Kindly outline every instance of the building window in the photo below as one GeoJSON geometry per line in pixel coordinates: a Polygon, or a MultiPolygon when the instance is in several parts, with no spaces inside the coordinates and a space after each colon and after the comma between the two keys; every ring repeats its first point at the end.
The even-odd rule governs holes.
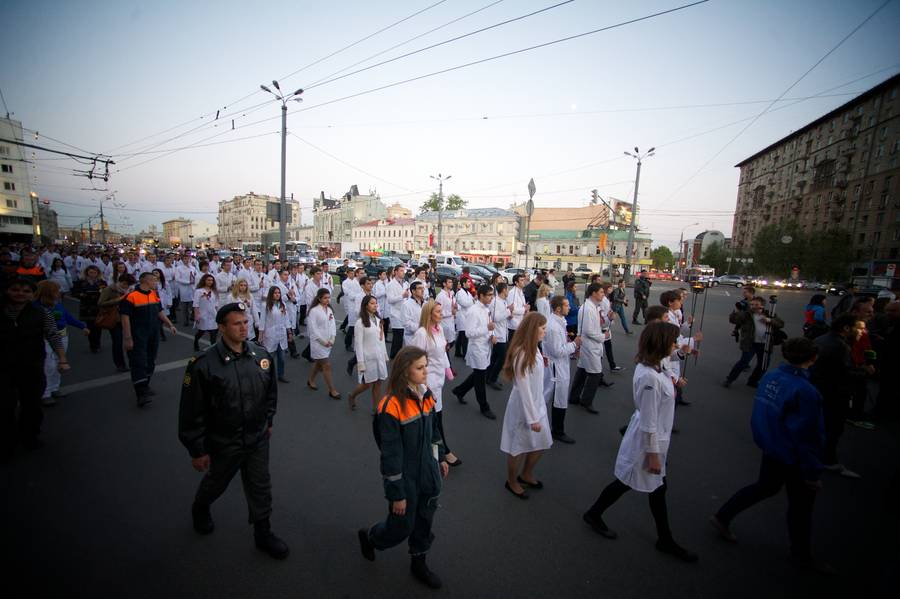
{"type": "Polygon", "coordinates": [[[11,182],[4,182],[4,189],[8,191],[13,191],[17,188],[15,188],[15,184],[11,182]]]}
{"type": "Polygon", "coordinates": [[[858,244],[864,244],[865,242],[865,234],[864,232],[858,234],[858,244]]]}
{"type": "Polygon", "coordinates": [[[17,208],[17,204],[16,200],[7,199],[6,202],[7,208],[17,208]]]}
{"type": "Polygon", "coordinates": [[[0,165],[0,172],[7,173],[13,173],[13,167],[12,165],[2,164],[4,165],[0,165]]]}

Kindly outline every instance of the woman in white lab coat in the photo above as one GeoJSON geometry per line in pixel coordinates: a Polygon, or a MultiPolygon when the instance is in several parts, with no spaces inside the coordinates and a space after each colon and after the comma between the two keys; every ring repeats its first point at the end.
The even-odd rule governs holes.
{"type": "Polygon", "coordinates": [[[514,386],[506,407],[501,438],[501,450],[507,454],[507,477],[505,488],[520,499],[527,499],[528,495],[524,488],[543,489],[543,484],[535,478],[533,471],[543,452],[552,446],[552,438],[543,395],[544,363],[538,346],[545,336],[547,321],[541,314],[528,312],[525,316],[512,339],[503,367],[504,378],[513,381],[514,386]]]}
{"type": "Polygon", "coordinates": [[[226,303],[243,303],[245,306],[245,314],[248,319],[248,339],[253,339],[256,335],[255,330],[259,325],[260,317],[255,300],[250,290],[248,278],[240,277],[232,284],[226,303]]]}
{"type": "Polygon", "coordinates": [[[382,399],[381,390],[382,382],[388,379],[388,371],[387,364],[388,360],[384,337],[384,331],[378,313],[379,304],[373,295],[365,295],[361,301],[357,319],[354,324],[353,346],[357,361],[358,385],[348,396],[351,409],[355,410],[357,406],[356,397],[361,394],[367,389],[371,388],[373,407],[374,414],[377,404],[382,399]]]}
{"type": "Polygon", "coordinates": [[[192,299],[195,332],[194,339],[194,351],[200,351],[199,341],[205,333],[209,334],[211,344],[215,344],[218,332],[218,326],[216,322],[216,315],[218,307],[218,297],[215,278],[210,274],[204,274],[199,280],[197,287],[194,291],[192,299]]]}
{"type": "MultiPolygon", "coordinates": [[[[280,288],[276,286],[271,286],[268,291],[265,304],[258,319],[259,337],[259,343],[265,347],[268,352],[274,356],[276,364],[276,372],[279,381],[285,383],[289,382],[284,376],[284,353],[292,336],[288,309],[282,298],[282,293],[280,288]]],[[[253,312],[254,308],[248,308],[245,313],[253,312]]],[[[239,282],[247,283],[241,279],[239,282]]]]}
{"type": "Polygon", "coordinates": [[[633,384],[633,393],[635,409],[621,443],[615,465],[615,479],[603,491],[592,507],[584,514],[583,519],[599,534],[610,539],[617,538],[616,533],[607,527],[602,517],[603,513],[630,489],[649,494],[650,509],[656,524],[658,538],[655,548],[687,562],[697,561],[697,555],[678,545],[673,538],[669,527],[665,495],[667,487],[666,474],[666,462],[675,410],[675,382],[672,371],[667,368],[665,358],[675,350],[679,333],[678,326],[659,321],[648,324],[641,333],[633,384]]]}
{"type": "MultiPolygon", "coordinates": [[[[444,337],[447,343],[447,351],[449,351],[456,339],[456,332],[455,319],[458,309],[455,297],[455,292],[456,280],[448,276],[442,283],[442,287],[435,297],[436,301],[442,308],[442,318],[440,322],[444,337]]],[[[448,354],[448,367],[449,365],[449,352],[448,354]]]]}
{"type": "MultiPolygon", "coordinates": [[[[420,320],[420,326],[417,330],[410,345],[423,349],[427,355],[427,385],[432,394],[435,401],[435,408],[436,422],[445,447],[447,463],[451,466],[461,465],[461,460],[453,454],[448,445],[443,426],[442,417],[442,389],[448,376],[450,364],[447,352],[448,346],[442,325],[445,317],[445,311],[441,304],[430,299],[422,308],[420,320]]],[[[454,375],[449,373],[450,381],[454,375]]]]}
{"type": "Polygon", "coordinates": [[[552,288],[546,284],[542,284],[538,290],[536,302],[536,310],[549,321],[552,313],[550,305],[550,299],[552,295],[552,288]]]}
{"type": "Polygon", "coordinates": [[[565,433],[565,417],[567,412],[570,380],[570,356],[575,353],[581,344],[581,338],[577,336],[573,342],[568,340],[565,318],[569,311],[569,301],[563,296],[554,296],[550,302],[551,314],[542,346],[544,354],[549,359],[550,387],[545,386],[545,399],[548,404],[552,404],[551,413],[551,431],[553,439],[570,444],[575,441],[565,433]]]}
{"type": "Polygon", "coordinates": [[[319,390],[315,383],[318,373],[322,371],[331,399],[341,400],[340,394],[333,385],[330,355],[337,331],[334,313],[329,304],[331,295],[327,288],[320,288],[316,294],[314,301],[307,314],[307,331],[310,342],[310,354],[314,364],[308,376],[307,385],[311,390],[319,390]]]}
{"type": "MultiPolygon", "coordinates": [[[[457,309],[455,317],[455,326],[457,333],[455,348],[455,357],[465,358],[468,343],[466,332],[466,321],[468,312],[476,300],[472,292],[467,288],[465,284],[461,283],[455,295],[457,309]]],[[[471,285],[471,279],[465,280],[471,285]]]]}

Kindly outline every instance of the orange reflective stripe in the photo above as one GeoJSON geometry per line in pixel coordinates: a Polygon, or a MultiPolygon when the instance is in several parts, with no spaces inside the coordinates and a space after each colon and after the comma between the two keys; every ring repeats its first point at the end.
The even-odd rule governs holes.
{"type": "Polygon", "coordinates": [[[415,401],[407,399],[401,401],[394,396],[387,396],[380,401],[378,409],[379,413],[386,413],[403,423],[409,422],[421,416],[426,415],[434,411],[435,401],[429,396],[424,399],[421,411],[415,401]]]}
{"type": "Polygon", "coordinates": [[[152,304],[160,303],[160,299],[155,291],[151,290],[150,294],[145,294],[139,291],[133,291],[126,296],[125,299],[136,307],[146,306],[152,304]]]}

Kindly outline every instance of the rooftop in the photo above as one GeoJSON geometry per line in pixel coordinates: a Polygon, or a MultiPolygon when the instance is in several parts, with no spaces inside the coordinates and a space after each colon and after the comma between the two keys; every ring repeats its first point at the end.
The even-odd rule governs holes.
{"type": "MultiPolygon", "coordinates": [[[[500,218],[505,217],[509,218],[518,216],[516,213],[510,210],[498,208],[469,208],[458,210],[447,210],[443,212],[443,219],[479,219],[500,218]]],[[[427,211],[418,215],[417,219],[424,220],[438,220],[438,211],[427,211]]]]}

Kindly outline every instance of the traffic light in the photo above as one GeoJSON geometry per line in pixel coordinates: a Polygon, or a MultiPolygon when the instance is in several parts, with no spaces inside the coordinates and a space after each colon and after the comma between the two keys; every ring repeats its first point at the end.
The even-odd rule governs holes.
{"type": "Polygon", "coordinates": [[[591,191],[592,195],[592,204],[596,204],[598,201],[598,193],[596,189],[595,189],[591,191]]]}

